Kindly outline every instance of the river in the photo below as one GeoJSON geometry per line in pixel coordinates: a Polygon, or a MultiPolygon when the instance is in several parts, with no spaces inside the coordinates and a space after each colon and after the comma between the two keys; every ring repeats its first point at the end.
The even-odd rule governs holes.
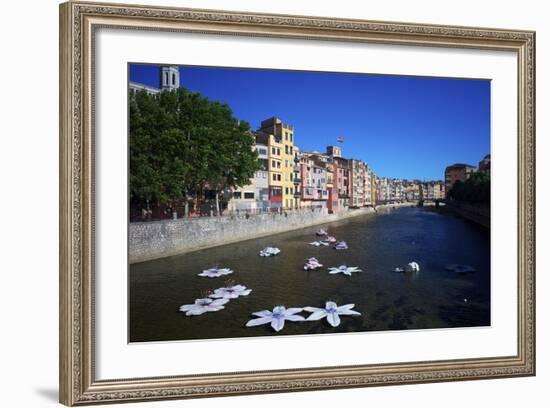
{"type": "Polygon", "coordinates": [[[490,325],[490,231],[449,213],[417,208],[395,208],[324,225],[136,264],[129,266],[130,342],[137,342],[325,333],[486,326],[490,325]],[[288,307],[324,306],[326,300],[334,300],[338,305],[352,303],[361,316],[343,316],[338,327],[332,328],[325,319],[311,322],[286,322],[284,329],[277,333],[270,326],[244,327],[253,312],[284,305],[288,307]],[[190,317],[179,311],[180,305],[192,303],[206,291],[224,286],[227,277],[253,290],[249,296],[231,300],[223,310],[190,317]],[[349,250],[337,251],[328,247],[314,247],[307,244],[318,238],[313,234],[321,227],[328,229],[330,234],[349,243],[349,250]],[[201,270],[216,266],[234,269],[233,275],[211,279],[196,276],[201,270]],[[350,276],[329,274],[326,268],[343,264],[360,267],[363,271],[350,276]],[[451,264],[466,264],[475,267],[475,272],[461,275],[444,269],[451,264]],[[303,271],[304,258],[314,256],[326,267],[313,271],[303,271]],[[421,268],[419,273],[397,273],[392,269],[416,261],[421,268]],[[282,251],[277,257],[263,258],[258,256],[259,251],[266,246],[276,246],[282,251]]]}

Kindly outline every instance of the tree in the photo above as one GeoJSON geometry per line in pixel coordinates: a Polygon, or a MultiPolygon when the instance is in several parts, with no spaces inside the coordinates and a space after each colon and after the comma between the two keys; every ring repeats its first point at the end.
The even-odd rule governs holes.
{"type": "Polygon", "coordinates": [[[455,200],[468,202],[471,203],[490,203],[490,174],[486,172],[475,172],[464,182],[458,181],[454,183],[449,193],[451,198],[455,200]]]}
{"type": "Polygon", "coordinates": [[[142,91],[130,96],[130,191],[131,203],[138,206],[143,206],[144,202],[150,202],[154,205],[173,205],[176,201],[184,199],[187,215],[189,198],[196,197],[199,201],[207,187],[216,191],[217,210],[219,215],[219,196],[225,190],[246,185],[261,166],[256,153],[253,149],[254,139],[250,133],[248,123],[236,119],[228,105],[210,101],[198,93],[190,92],[182,87],[175,91],[164,91],[154,96],[142,91]]]}

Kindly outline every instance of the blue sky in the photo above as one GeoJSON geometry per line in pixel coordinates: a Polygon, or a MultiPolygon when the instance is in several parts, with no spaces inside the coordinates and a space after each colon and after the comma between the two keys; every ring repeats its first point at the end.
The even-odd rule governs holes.
{"type": "MultiPolygon", "coordinates": [[[[248,121],[255,130],[262,120],[276,115],[295,127],[295,143],[303,150],[324,152],[327,145],[338,144],[336,138],[341,135],[345,140],[342,146],[344,157],[365,160],[379,176],[428,180],[442,179],[445,166],[458,162],[476,165],[490,150],[490,80],[483,80],[309,72],[181,66],[180,71],[180,85],[191,90],[199,92],[210,99],[226,103],[231,107],[235,117],[248,121]]],[[[129,70],[130,80],[158,87],[160,78],[158,65],[131,64],[129,70]]]]}

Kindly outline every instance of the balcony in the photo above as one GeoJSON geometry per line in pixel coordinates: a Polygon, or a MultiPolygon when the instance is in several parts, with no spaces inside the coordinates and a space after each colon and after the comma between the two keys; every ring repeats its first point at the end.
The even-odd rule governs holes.
{"type": "Polygon", "coordinates": [[[293,183],[297,185],[297,184],[301,184],[302,180],[301,178],[296,177],[293,179],[293,183]]]}

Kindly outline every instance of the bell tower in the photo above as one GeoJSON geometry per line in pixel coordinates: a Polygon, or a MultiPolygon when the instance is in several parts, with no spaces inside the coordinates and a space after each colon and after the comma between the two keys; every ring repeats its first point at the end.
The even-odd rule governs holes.
{"type": "Polygon", "coordinates": [[[161,86],[161,90],[174,90],[180,87],[180,79],[178,66],[162,66],[160,70],[161,80],[160,79],[161,86]]]}

